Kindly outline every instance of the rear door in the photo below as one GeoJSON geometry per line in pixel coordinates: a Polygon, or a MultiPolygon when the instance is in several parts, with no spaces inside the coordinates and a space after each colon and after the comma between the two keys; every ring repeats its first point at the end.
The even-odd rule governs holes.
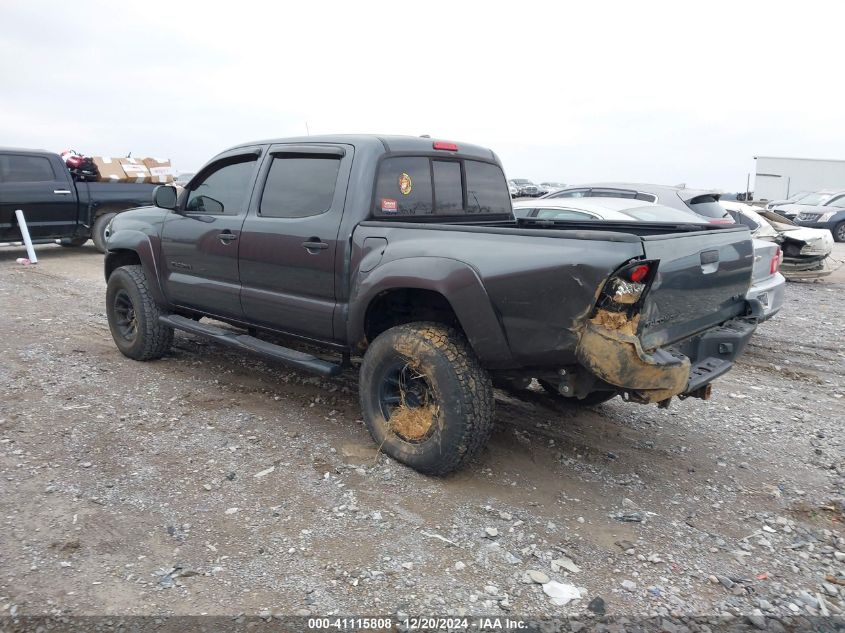
{"type": "Polygon", "coordinates": [[[746,306],[744,298],[750,286],[754,259],[753,247],[748,230],[742,226],[693,233],[647,236],[642,238],[646,259],[660,259],[657,275],[646,297],[640,322],[640,336],[644,348],[649,349],[672,343],[744,313],[746,306]]]}
{"type": "Polygon", "coordinates": [[[256,149],[241,151],[225,156],[207,166],[193,179],[182,197],[180,210],[166,215],[161,240],[164,291],[170,301],[177,305],[224,317],[241,318],[243,314],[240,301],[240,283],[238,271],[238,254],[241,232],[253,188],[260,152],[256,149]]]}
{"type": "Polygon", "coordinates": [[[271,147],[269,156],[263,165],[256,196],[242,229],[239,254],[241,302],[247,319],[273,329],[308,338],[326,340],[334,338],[333,316],[336,305],[336,256],[339,240],[338,236],[353,155],[353,146],[316,144],[278,144],[271,147]]]}
{"type": "Polygon", "coordinates": [[[77,203],[75,190],[68,171],[57,161],[52,161],[44,155],[21,153],[2,153],[0,157],[0,240],[21,240],[21,235],[14,213],[16,209],[22,209],[32,239],[45,239],[68,236],[74,233],[77,222],[77,203]]]}

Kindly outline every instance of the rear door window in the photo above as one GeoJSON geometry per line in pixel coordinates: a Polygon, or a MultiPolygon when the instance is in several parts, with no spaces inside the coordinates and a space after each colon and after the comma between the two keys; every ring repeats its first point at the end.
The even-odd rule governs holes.
{"type": "Polygon", "coordinates": [[[259,213],[263,217],[286,218],[299,218],[319,215],[329,210],[333,201],[340,163],[340,157],[319,155],[299,156],[274,156],[262,196],[259,213]]]}
{"type": "Polygon", "coordinates": [[[597,188],[590,189],[589,197],[594,197],[627,198],[632,199],[636,198],[636,192],[631,190],[615,189],[603,188],[605,189],[597,188]]]}
{"type": "Polygon", "coordinates": [[[433,196],[430,161],[425,157],[395,157],[382,160],[376,186],[375,214],[382,216],[406,216],[429,215],[433,214],[433,196]]]}

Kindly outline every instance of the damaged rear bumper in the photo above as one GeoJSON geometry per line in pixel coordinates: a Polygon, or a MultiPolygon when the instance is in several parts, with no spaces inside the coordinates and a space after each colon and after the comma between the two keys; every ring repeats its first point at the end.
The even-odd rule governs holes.
{"type": "Polygon", "coordinates": [[[662,402],[674,396],[689,397],[708,397],[707,384],[727,372],[742,351],[756,328],[757,320],[753,318],[737,318],[670,346],[650,351],[644,351],[632,328],[612,328],[598,319],[590,320],[582,334],[577,351],[577,357],[580,364],[595,376],[627,393],[634,400],[644,403],[662,402]]]}

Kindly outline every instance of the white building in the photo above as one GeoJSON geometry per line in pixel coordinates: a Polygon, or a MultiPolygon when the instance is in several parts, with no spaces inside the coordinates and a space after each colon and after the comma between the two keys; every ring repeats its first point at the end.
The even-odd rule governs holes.
{"type": "Polygon", "coordinates": [[[774,200],[785,199],[801,191],[815,191],[823,189],[845,189],[845,160],[830,160],[778,157],[756,156],[756,172],[753,190],[755,200],[774,200]]]}

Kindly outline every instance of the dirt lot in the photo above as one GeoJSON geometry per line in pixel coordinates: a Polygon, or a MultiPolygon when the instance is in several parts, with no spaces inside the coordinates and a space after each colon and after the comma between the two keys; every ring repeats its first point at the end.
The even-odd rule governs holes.
{"type": "Polygon", "coordinates": [[[0,614],[29,614],[473,614],[566,615],[606,609],[608,614],[813,615],[845,611],[845,399],[845,344],[842,333],[845,292],[844,271],[823,282],[790,284],[783,313],[760,328],[742,361],[715,385],[712,401],[677,401],[667,410],[615,401],[587,410],[566,407],[535,391],[518,400],[497,391],[497,429],[487,451],[469,469],[444,479],[426,478],[376,453],[358,414],[356,372],[328,381],[237,354],[179,333],[172,354],[160,361],[140,364],[121,357],[112,342],[105,318],[101,256],[89,245],[80,249],[40,248],[41,264],[27,268],[15,264],[23,249],[0,249],[0,482],[0,614]],[[579,587],[582,598],[556,606],[527,572],[579,587]]]}

